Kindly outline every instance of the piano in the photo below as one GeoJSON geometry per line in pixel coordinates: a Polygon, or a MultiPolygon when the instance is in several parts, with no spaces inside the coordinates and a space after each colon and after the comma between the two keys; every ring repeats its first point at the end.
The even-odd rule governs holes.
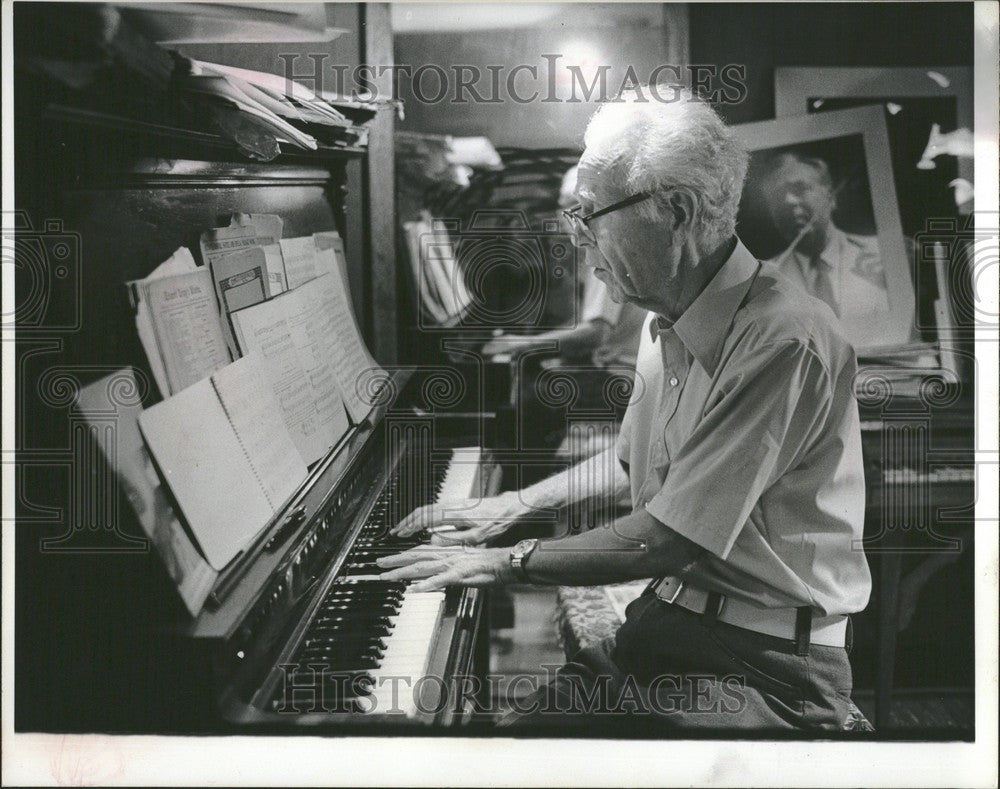
{"type": "MultiPolygon", "coordinates": [[[[393,366],[397,338],[416,334],[405,321],[408,298],[395,292],[397,267],[392,242],[393,213],[373,203],[372,193],[391,188],[392,144],[371,154],[359,148],[287,151],[272,162],[249,161],[216,129],[190,127],[167,98],[122,86],[123,93],[157,112],[133,113],[133,102],[100,103],[101,91],[73,92],[30,70],[18,71],[17,244],[43,263],[62,249],[74,251],[35,311],[18,317],[17,467],[14,725],[18,731],[216,734],[248,731],[455,730],[476,706],[467,679],[482,676],[488,665],[486,593],[472,588],[422,595],[372,579],[372,559],[414,544],[388,538],[386,529],[416,506],[440,498],[498,490],[496,398],[509,395],[506,369],[490,368],[472,353],[455,350],[463,363],[436,356],[403,357],[412,367],[393,366]],[[232,212],[281,214],[286,238],[337,229],[345,240],[352,303],[373,350],[391,373],[392,401],[383,404],[311,470],[305,483],[221,580],[203,611],[191,619],[178,595],[93,441],[74,418],[72,391],[126,365],[135,366],[139,380],[151,381],[122,283],[144,276],[180,246],[196,249],[201,231],[227,223],[232,212]]],[[[36,293],[36,267],[18,267],[18,291],[36,293]]],[[[391,139],[391,112],[383,112],[373,133],[391,139]]],[[[423,338],[438,351],[448,338],[424,332],[423,338]]]]}
{"type": "Polygon", "coordinates": [[[413,593],[408,583],[379,581],[376,559],[427,543],[427,533],[404,539],[388,535],[388,530],[417,505],[496,493],[499,485],[498,467],[484,447],[455,445],[483,426],[477,413],[472,420],[427,418],[404,409],[377,409],[346,443],[318,464],[300,490],[236,566],[221,578],[203,613],[174,631],[212,679],[216,723],[224,729],[256,728],[277,729],[342,727],[450,727],[460,725],[474,714],[476,678],[485,671],[488,649],[483,590],[454,587],[441,592],[413,593]]]}

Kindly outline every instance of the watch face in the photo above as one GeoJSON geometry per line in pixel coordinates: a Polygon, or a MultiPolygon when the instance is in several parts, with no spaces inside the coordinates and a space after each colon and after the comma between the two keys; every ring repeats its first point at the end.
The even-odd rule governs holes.
{"type": "Polygon", "coordinates": [[[522,540],[515,545],[513,552],[514,555],[521,557],[533,547],[536,541],[535,539],[530,538],[522,540]]]}

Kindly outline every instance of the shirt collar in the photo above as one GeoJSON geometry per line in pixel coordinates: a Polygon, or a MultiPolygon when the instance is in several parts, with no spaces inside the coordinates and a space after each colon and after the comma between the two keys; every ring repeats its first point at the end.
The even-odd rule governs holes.
{"type": "MultiPolygon", "coordinates": [[[[817,259],[831,269],[836,268],[842,256],[842,242],[846,240],[845,234],[831,222],[828,234],[828,241],[817,259]]],[[[794,250],[796,257],[801,266],[803,271],[808,271],[812,264],[810,258],[798,250],[794,250]]]]}
{"type": "Polygon", "coordinates": [[[723,346],[733,320],[747,293],[760,264],[738,239],[734,251],[708,284],[695,300],[672,326],[667,326],[656,317],[650,322],[650,332],[654,342],[659,333],[672,328],[686,348],[709,374],[714,374],[720,358],[723,346]]]}

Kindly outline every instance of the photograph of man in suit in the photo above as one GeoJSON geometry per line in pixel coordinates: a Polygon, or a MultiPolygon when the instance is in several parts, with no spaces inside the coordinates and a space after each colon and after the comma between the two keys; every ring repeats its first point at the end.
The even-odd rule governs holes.
{"type": "Polygon", "coordinates": [[[768,210],[777,230],[787,247],[765,264],[776,267],[811,294],[827,303],[840,320],[841,327],[849,340],[857,346],[865,323],[889,310],[887,285],[877,237],[845,232],[834,223],[833,214],[837,207],[837,191],[825,160],[792,152],[785,152],[775,157],[769,164],[764,176],[763,188],[768,210]]]}

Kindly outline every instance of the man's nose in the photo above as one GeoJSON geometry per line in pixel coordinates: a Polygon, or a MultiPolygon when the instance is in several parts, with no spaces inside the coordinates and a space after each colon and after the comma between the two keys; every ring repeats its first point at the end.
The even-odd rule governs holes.
{"type": "Polygon", "coordinates": [[[585,249],[592,247],[594,243],[583,232],[574,228],[570,233],[570,237],[573,244],[576,248],[585,249]]]}
{"type": "Polygon", "coordinates": [[[578,263],[582,263],[584,267],[592,269],[600,267],[603,260],[603,258],[595,246],[588,244],[583,253],[577,257],[578,263]]]}

